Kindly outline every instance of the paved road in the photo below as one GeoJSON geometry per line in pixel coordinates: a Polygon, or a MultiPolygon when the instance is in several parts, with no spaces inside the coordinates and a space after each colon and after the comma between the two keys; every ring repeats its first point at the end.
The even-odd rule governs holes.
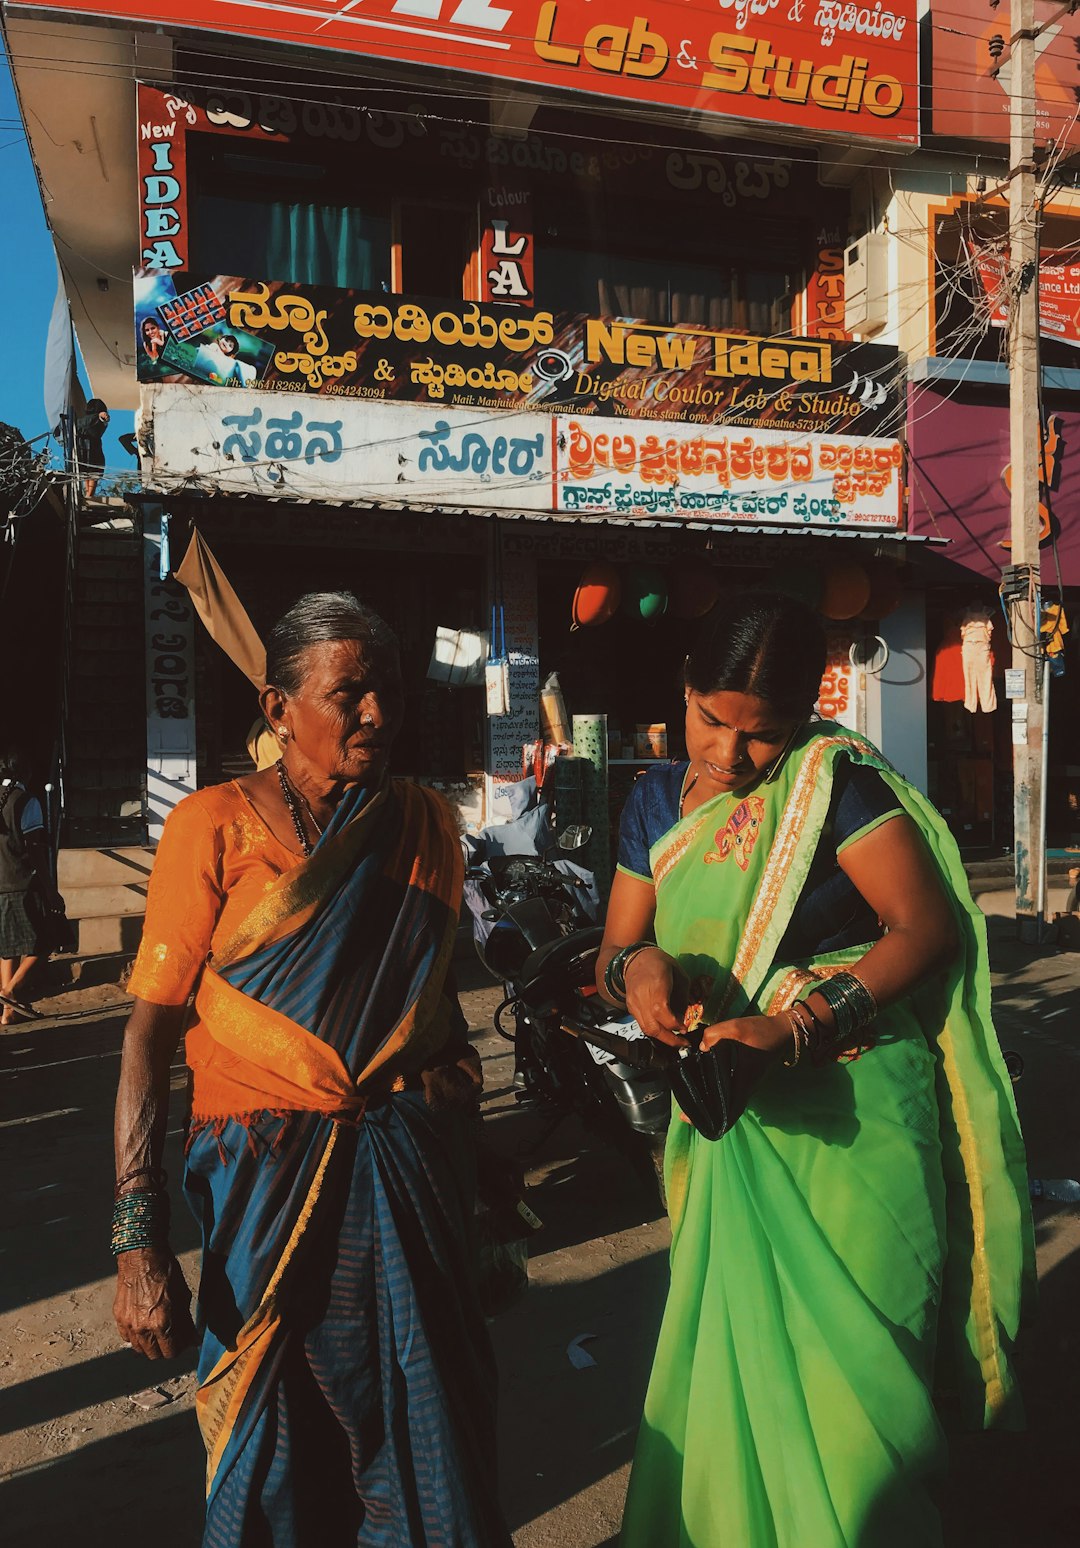
{"type": "MultiPolygon", "coordinates": [[[[98,1012],[81,1020],[10,1032],[0,1039],[0,1440],[2,1539],[9,1548],[37,1548],[71,1540],[87,1548],[135,1539],[160,1548],[194,1548],[198,1541],[201,1452],[191,1412],[192,1362],[150,1367],[118,1345],[111,1324],[107,1221],[111,1192],[109,1119],[123,1016],[98,1012]],[[164,1382],[157,1399],[137,1398],[156,1377],[164,1382]]],[[[488,1032],[494,992],[474,987],[463,996],[487,1069],[489,1127],[496,1145],[529,1161],[533,1205],[546,1224],[535,1245],[529,1294],[493,1325],[502,1383],[500,1483],[518,1548],[614,1548],[631,1451],[665,1287],[667,1226],[628,1168],[566,1123],[549,1136],[513,1103],[507,1047],[488,1032]],[[595,1366],[577,1371],[566,1357],[567,1345],[588,1332],[595,1366]]],[[[954,1447],[954,1476],[946,1503],[950,1548],[1063,1548],[1078,1541],[1074,1495],[1080,1383],[1080,1210],[1041,1205],[1038,1224],[1043,1307],[1022,1356],[1032,1429],[1024,1437],[994,1436],[954,1447]]],[[[1050,1177],[1080,1173],[1080,957],[1033,953],[1012,942],[1006,922],[993,920],[997,1017],[1004,1045],[1020,1049],[1028,1066],[1018,1091],[1033,1174],[1050,1177]]],[[[175,1234],[190,1269],[194,1270],[194,1228],[180,1209],[175,1234]]],[[[172,1124],[167,1162],[174,1176],[179,1166],[179,1126],[172,1124]]]]}

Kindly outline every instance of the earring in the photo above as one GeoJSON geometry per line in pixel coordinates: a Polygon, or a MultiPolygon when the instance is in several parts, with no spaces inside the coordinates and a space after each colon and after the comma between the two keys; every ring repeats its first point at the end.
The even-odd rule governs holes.
{"type": "Polygon", "coordinates": [[[289,738],[289,733],[287,728],[282,727],[278,729],[277,735],[280,741],[284,744],[288,742],[289,738]]]}

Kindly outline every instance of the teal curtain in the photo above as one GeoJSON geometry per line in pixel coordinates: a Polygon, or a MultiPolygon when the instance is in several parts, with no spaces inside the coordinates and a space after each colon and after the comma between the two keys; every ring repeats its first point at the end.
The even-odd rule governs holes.
{"type": "Polygon", "coordinates": [[[305,283],[329,285],[339,288],[374,289],[376,281],[376,235],[372,227],[380,223],[354,207],[278,203],[269,206],[268,257],[268,278],[282,277],[305,283]]]}
{"type": "Polygon", "coordinates": [[[193,235],[192,267],[195,272],[243,275],[248,278],[366,290],[378,290],[389,277],[390,230],[388,217],[349,206],[246,200],[209,195],[198,198],[193,235]]]}

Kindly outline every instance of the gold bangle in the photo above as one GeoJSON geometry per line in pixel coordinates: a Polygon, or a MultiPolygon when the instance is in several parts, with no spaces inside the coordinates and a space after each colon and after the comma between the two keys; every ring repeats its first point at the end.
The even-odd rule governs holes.
{"type": "Polygon", "coordinates": [[[787,1010],[789,1021],[792,1025],[796,1048],[795,1059],[785,1062],[786,1067],[794,1068],[798,1063],[803,1052],[809,1053],[813,1044],[812,1029],[804,1018],[804,1008],[797,1002],[787,1010]]]}
{"type": "Polygon", "coordinates": [[[791,1029],[794,1047],[794,1057],[784,1061],[784,1067],[793,1069],[797,1067],[799,1063],[806,1034],[800,1018],[795,1015],[793,1009],[789,1009],[786,1014],[791,1029]]]}

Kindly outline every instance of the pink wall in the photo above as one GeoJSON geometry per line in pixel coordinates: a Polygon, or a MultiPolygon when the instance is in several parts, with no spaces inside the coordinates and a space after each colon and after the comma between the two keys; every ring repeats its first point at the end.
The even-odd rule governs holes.
{"type": "MultiPolygon", "coordinates": [[[[998,580],[1002,566],[1010,563],[1009,551],[1000,546],[1009,528],[1009,496],[1002,478],[1009,461],[1007,390],[950,383],[937,386],[919,384],[909,387],[909,523],[912,533],[942,536],[951,541],[943,556],[989,579],[998,580]]],[[[1050,457],[1050,492],[1046,507],[1055,520],[1062,585],[1080,585],[1080,406],[1058,407],[1070,398],[1056,393],[1047,396],[1044,417],[1058,438],[1055,456],[1050,457]]],[[[1057,584],[1053,547],[1048,540],[1042,547],[1042,573],[1046,584],[1057,584]]]]}

